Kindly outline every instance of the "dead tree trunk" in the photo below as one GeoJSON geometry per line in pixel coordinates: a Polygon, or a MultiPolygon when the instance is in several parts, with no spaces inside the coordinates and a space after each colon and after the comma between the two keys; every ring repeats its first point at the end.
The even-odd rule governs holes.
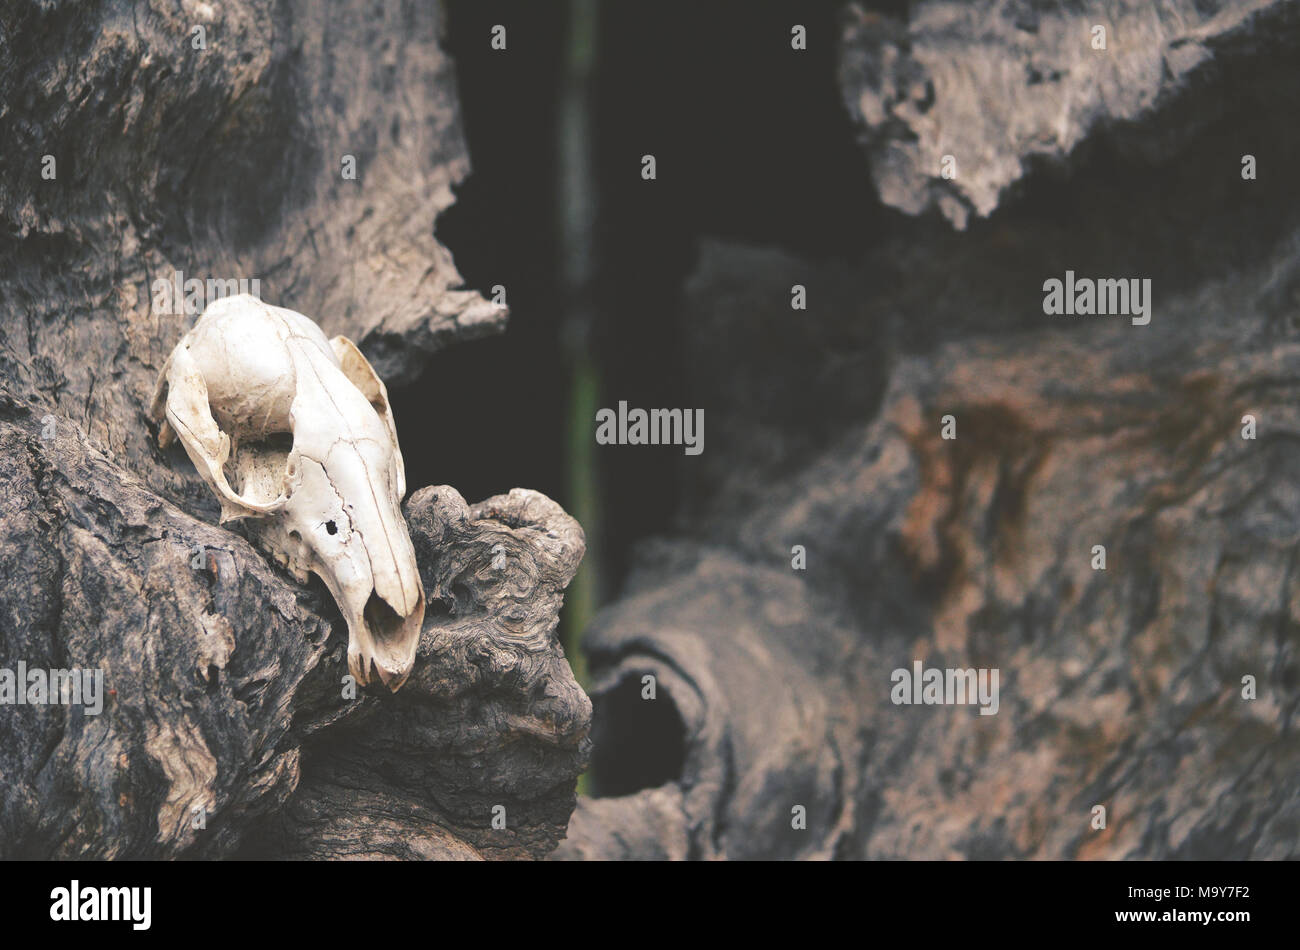
{"type": "MultiPolygon", "coordinates": [[[[156,374],[194,314],[162,305],[154,283],[259,280],[261,295],[356,341],[389,384],[414,377],[444,347],[503,329],[506,313],[463,288],[448,252],[433,239],[434,221],[468,170],[451,64],[440,48],[441,12],[435,4],[232,1],[164,7],[107,1],[90,4],[6,5],[0,12],[0,405],[0,487],[0,668],[103,670],[106,698],[98,716],[77,705],[11,705],[0,718],[0,857],[320,856],[325,857],[538,857],[563,835],[587,752],[590,704],[574,680],[554,634],[561,595],[585,550],[581,528],[548,498],[521,489],[471,507],[448,486],[414,492],[406,508],[429,602],[415,673],[397,696],[346,692],[346,628],[322,584],[298,585],[234,531],[216,527],[216,507],[181,451],[159,452],[147,410],[156,374]]],[[[437,437],[423,419],[398,419],[403,442],[437,437]]]]}
{"type": "Polygon", "coordinates": [[[587,640],[594,677],[596,799],[581,801],[558,857],[1191,858],[1295,857],[1300,749],[1295,722],[1300,665],[1300,503],[1295,474],[1300,464],[1300,198],[1294,174],[1300,26],[1295,3],[1020,3],[919,0],[897,18],[855,3],[844,14],[839,82],[884,203],[925,220],[896,219],[861,260],[832,264],[717,242],[705,245],[688,291],[686,384],[708,417],[709,449],[681,472],[691,491],[672,539],[644,546],[627,596],[599,616],[587,640]],[[962,708],[895,705],[893,671],[925,667],[1001,670],[1000,707],[993,716],[962,708]],[[1045,315],[1044,282],[1076,275],[1151,280],[1151,317],[1045,315]],[[675,752],[651,768],[620,752],[633,736],[675,752]],[[807,288],[808,310],[791,312],[793,286],[807,288]],[[1107,47],[1093,48],[1094,26],[1105,26],[1107,47]],[[644,677],[655,677],[656,699],[643,699],[644,677]]]}

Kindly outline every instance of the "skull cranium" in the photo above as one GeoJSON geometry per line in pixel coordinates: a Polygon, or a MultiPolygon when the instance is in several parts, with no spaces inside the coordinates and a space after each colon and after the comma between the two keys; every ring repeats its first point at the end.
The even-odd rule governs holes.
{"type": "Polygon", "coordinates": [[[349,671],[364,685],[373,671],[395,692],[411,672],[425,610],[425,597],[400,502],[405,492],[404,466],[385,386],[353,343],[341,335],[329,340],[311,319],[244,294],[215,300],[174,349],[160,375],[153,406],[161,446],[178,437],[198,471],[221,503],[221,522],[247,517],[257,541],[302,583],[312,571],[324,580],[349,626],[349,671]]]}

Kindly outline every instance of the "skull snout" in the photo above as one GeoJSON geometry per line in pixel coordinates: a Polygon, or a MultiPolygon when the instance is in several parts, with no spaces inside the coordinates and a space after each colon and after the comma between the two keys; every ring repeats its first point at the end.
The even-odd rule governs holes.
{"type": "Polygon", "coordinates": [[[371,673],[377,673],[383,685],[394,691],[403,684],[415,663],[416,647],[420,645],[420,629],[424,621],[424,592],[419,575],[407,566],[415,564],[415,554],[405,531],[375,541],[355,527],[335,573],[344,582],[335,597],[344,608],[348,627],[348,668],[361,684],[368,684],[371,673]]]}
{"type": "MultiPolygon", "coordinates": [[[[359,683],[368,684],[373,673],[392,691],[400,687],[413,667],[425,610],[425,598],[408,532],[395,494],[373,476],[381,459],[367,459],[365,452],[347,452],[340,447],[328,458],[328,467],[305,460],[302,473],[307,483],[319,481],[337,493],[337,502],[323,513],[314,505],[301,512],[304,519],[310,521],[301,535],[312,549],[312,570],[326,581],[349,627],[349,670],[359,683]]],[[[322,494],[309,488],[308,496],[322,494]]]]}
{"type": "Polygon", "coordinates": [[[355,648],[349,650],[349,668],[359,682],[367,683],[371,672],[376,673],[385,686],[394,691],[404,683],[413,665],[415,650],[418,644],[424,612],[424,595],[420,590],[415,610],[404,616],[398,613],[373,589],[362,612],[362,621],[358,629],[350,635],[355,648]]]}

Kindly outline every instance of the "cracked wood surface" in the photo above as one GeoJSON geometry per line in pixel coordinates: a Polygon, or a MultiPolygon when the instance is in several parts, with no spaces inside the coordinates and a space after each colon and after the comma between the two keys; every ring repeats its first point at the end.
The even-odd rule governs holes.
{"type": "Polygon", "coordinates": [[[1193,4],[942,3],[909,3],[910,25],[858,6],[850,10],[840,87],[850,107],[883,96],[890,114],[872,128],[872,169],[885,202],[918,214],[944,195],[991,216],[958,233],[936,217],[892,220],[872,247],[852,260],[816,259],[718,241],[702,243],[682,320],[688,388],[710,418],[710,450],[678,472],[686,491],[667,538],[642,544],[626,594],[595,617],[588,639],[595,711],[593,773],[604,797],[581,800],[555,858],[1295,858],[1300,814],[1296,684],[1300,682],[1300,490],[1300,189],[1289,170],[1300,140],[1290,116],[1300,98],[1295,3],[1193,4]],[[1054,86],[1072,105],[1054,150],[1072,152],[1066,167],[1036,168],[1022,193],[1003,192],[1027,155],[1023,128],[1053,114],[1041,86],[979,99],[991,78],[1021,69],[1031,19],[1042,25],[1039,59],[1069,66],[1054,86]],[[1126,317],[1045,317],[1042,283],[1065,273],[1153,279],[1152,323],[1134,328],[1126,317]],[[1001,669],[1000,712],[989,717],[966,707],[893,705],[891,672],[919,660],[929,667],[1001,669]],[[1093,91],[1057,42],[1065,26],[1117,14],[1116,71],[1137,70],[1122,97],[1093,91]],[[638,773],[605,739],[606,730],[681,741],[680,759],[655,774],[638,773]],[[1166,44],[1138,27],[1154,18],[1166,23],[1162,37],[1197,36],[1170,73],[1146,69],[1166,44]],[[936,193],[930,162],[948,137],[963,144],[959,178],[936,193]],[[938,76],[925,110],[894,101],[924,83],[938,76]],[[1249,151],[1271,174],[1243,181],[1241,155],[1249,151]],[[790,311],[792,285],[808,287],[808,311],[790,311]],[[1094,544],[1107,547],[1107,570],[1091,569],[1094,544]],[[646,673],[659,683],[653,703],[639,696],[646,673]],[[791,569],[793,546],[806,547],[806,570],[791,569]],[[1242,699],[1243,675],[1256,677],[1257,699],[1242,699]],[[1095,804],[1108,810],[1105,830],[1090,827],[1095,804]],[[941,419],[956,418],[956,440],[941,439],[941,419]],[[1242,439],[1243,416],[1257,419],[1257,439],[1242,439]],[[791,828],[794,807],[806,809],[807,830],[791,828]]]}
{"type": "Polygon", "coordinates": [[[882,13],[861,2],[847,5],[842,16],[840,71],[842,95],[871,160],[871,174],[884,203],[913,215],[936,207],[955,227],[964,228],[971,216],[988,217],[1013,185],[1033,168],[1069,160],[1077,147],[1099,131],[1115,132],[1124,145],[1151,159],[1176,153],[1190,135],[1231,110],[1235,99],[1212,90],[1225,59],[1259,57],[1279,62],[1296,56],[1295,33],[1300,7],[1292,0],[1062,2],[1030,0],[914,0],[901,17],[882,13]],[[1182,110],[1179,124],[1168,126],[1163,137],[1144,134],[1150,119],[1169,109],[1182,110]],[[1095,28],[1104,27],[1105,49],[1094,48],[1095,28]]]}
{"type": "Polygon", "coordinates": [[[9,6],[0,16],[0,233],[0,577],[0,667],[102,668],[110,695],[98,717],[75,706],[7,706],[0,720],[0,857],[538,857],[562,836],[587,753],[590,708],[554,637],[561,596],[583,553],[582,529],[547,498],[522,490],[470,507],[450,487],[417,491],[405,509],[429,605],[411,678],[398,697],[344,693],[346,626],[321,582],[300,584],[254,549],[238,531],[217,527],[218,506],[180,450],[158,451],[148,414],[155,377],[196,315],[155,309],[150,287],[159,278],[259,279],[262,298],[319,317],[325,332],[352,338],[386,381],[412,380],[440,348],[503,329],[506,312],[461,286],[449,253],[432,237],[435,221],[468,171],[451,62],[441,48],[440,4],[241,1],[205,5],[103,1],[9,6]],[[57,178],[40,179],[42,155],[55,155],[57,178]],[[208,49],[191,48],[191,27],[206,26],[208,49]],[[340,177],[343,156],[357,158],[357,180],[340,177]],[[496,804],[506,807],[506,828],[491,827],[496,804]]]}
{"type": "MultiPolygon", "coordinates": [[[[717,436],[682,536],[644,545],[628,594],[596,617],[587,636],[597,726],[593,766],[597,776],[619,766],[600,729],[605,722],[632,735],[646,701],[620,705],[617,694],[655,675],[659,696],[679,716],[684,748],[678,774],[650,788],[579,802],[558,858],[1288,858],[1296,855],[1300,753],[1295,686],[1300,655],[1300,497],[1294,476],[1300,461],[1300,342],[1295,335],[1300,228],[1255,269],[1164,301],[1140,344],[1127,322],[961,339],[918,354],[864,349],[855,365],[877,367],[888,379],[876,409],[836,429],[793,471],[778,473],[749,457],[778,437],[797,445],[807,432],[785,433],[764,404],[739,398],[765,371],[762,354],[748,361],[750,380],[697,378],[717,436]],[[1000,710],[987,718],[970,708],[894,706],[890,673],[917,660],[928,666],[1001,670],[1000,710]],[[1240,438],[1246,414],[1260,421],[1257,441],[1240,438]],[[790,569],[794,545],[807,548],[807,571],[790,569]],[[1091,808],[1107,807],[1108,828],[1091,830],[1091,808]],[[1094,544],[1107,547],[1107,570],[1091,569],[1094,544]],[[956,441],[939,436],[945,413],[956,418],[956,441]],[[1257,681],[1258,699],[1242,700],[1242,676],[1257,681]],[[807,831],[790,827],[795,806],[806,808],[807,831]]],[[[763,251],[714,244],[705,249],[695,285],[696,352],[735,344],[740,326],[790,321],[786,293],[794,276],[825,287],[826,267],[763,251]]],[[[837,387],[856,384],[796,359],[769,393],[771,404],[831,400],[837,387]]],[[[810,343],[852,309],[848,296],[801,323],[795,336],[810,343]]],[[[787,359],[802,348],[786,336],[770,357],[787,359]]]]}

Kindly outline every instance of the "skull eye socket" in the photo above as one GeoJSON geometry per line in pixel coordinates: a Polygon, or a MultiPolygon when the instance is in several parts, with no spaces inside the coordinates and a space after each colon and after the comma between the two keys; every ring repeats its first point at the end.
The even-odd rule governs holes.
{"type": "Polygon", "coordinates": [[[333,535],[337,534],[338,530],[336,523],[332,520],[325,522],[326,531],[329,535],[333,535]]]}

